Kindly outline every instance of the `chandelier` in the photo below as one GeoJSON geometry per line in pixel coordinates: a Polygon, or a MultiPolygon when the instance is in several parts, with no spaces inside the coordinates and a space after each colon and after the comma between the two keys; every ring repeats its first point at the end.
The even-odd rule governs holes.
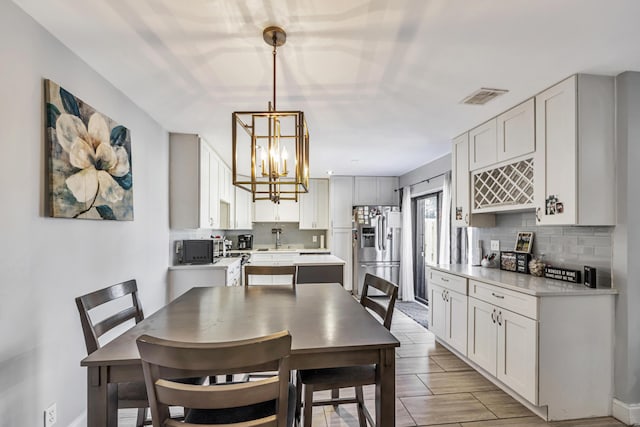
{"type": "Polygon", "coordinates": [[[250,111],[232,112],[232,156],[233,184],[252,193],[253,200],[270,200],[275,203],[285,200],[298,201],[299,194],[308,192],[309,180],[309,134],[303,111],[278,111],[276,105],[276,62],[277,48],[286,42],[286,33],[282,28],[272,26],[264,29],[263,36],[265,42],[273,47],[273,99],[268,105],[268,111],[250,111]]]}

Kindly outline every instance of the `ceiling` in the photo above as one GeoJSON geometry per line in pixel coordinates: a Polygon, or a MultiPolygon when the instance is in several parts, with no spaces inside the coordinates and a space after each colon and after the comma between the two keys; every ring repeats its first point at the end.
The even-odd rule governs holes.
{"type": "Polygon", "coordinates": [[[13,0],[17,4],[169,131],[201,133],[230,164],[231,156],[231,111],[266,110],[272,89],[271,51],[261,37],[264,26],[281,25],[288,33],[287,43],[278,50],[278,110],[304,110],[311,133],[311,176],[326,176],[326,170],[352,175],[400,175],[450,152],[450,139],[567,76],[579,72],[614,75],[626,70],[640,70],[640,0],[165,0],[13,0]],[[504,88],[511,92],[483,106],[462,105],[461,100],[480,87],[504,88]]]}

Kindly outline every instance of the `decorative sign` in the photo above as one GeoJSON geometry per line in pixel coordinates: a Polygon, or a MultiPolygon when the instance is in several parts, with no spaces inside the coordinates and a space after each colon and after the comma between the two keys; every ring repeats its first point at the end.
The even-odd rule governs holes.
{"type": "Polygon", "coordinates": [[[574,283],[581,283],[581,272],[577,270],[565,269],[556,267],[546,266],[545,269],[544,274],[546,278],[554,279],[574,283]]]}
{"type": "Polygon", "coordinates": [[[526,253],[510,252],[504,251],[500,253],[500,270],[512,271],[525,274],[529,274],[529,269],[528,264],[531,259],[531,255],[526,253]]]}

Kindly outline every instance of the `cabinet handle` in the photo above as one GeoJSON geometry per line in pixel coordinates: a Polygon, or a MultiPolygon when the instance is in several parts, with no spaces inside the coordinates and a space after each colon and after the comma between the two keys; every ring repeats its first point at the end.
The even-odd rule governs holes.
{"type": "Polygon", "coordinates": [[[467,214],[469,213],[465,214],[465,224],[469,225],[467,224],[469,224],[469,219],[468,221],[469,214],[467,214]]]}
{"type": "Polygon", "coordinates": [[[495,324],[496,322],[496,310],[494,309],[491,315],[492,322],[495,324]]]}
{"type": "Polygon", "coordinates": [[[541,222],[539,214],[541,210],[541,208],[539,207],[537,207],[536,212],[536,218],[537,222],[541,222]]]}
{"type": "Polygon", "coordinates": [[[449,279],[445,278],[446,277],[441,277],[441,280],[445,282],[449,282],[449,279]]]}
{"type": "Polygon", "coordinates": [[[441,295],[441,298],[444,300],[442,301],[446,301],[445,296],[445,292],[443,291],[441,295]]]}
{"type": "Polygon", "coordinates": [[[501,311],[500,311],[497,316],[497,322],[499,326],[502,326],[502,316],[501,311]]]}
{"type": "Polygon", "coordinates": [[[504,299],[504,296],[496,294],[492,292],[492,296],[493,296],[500,299],[504,299]]]}

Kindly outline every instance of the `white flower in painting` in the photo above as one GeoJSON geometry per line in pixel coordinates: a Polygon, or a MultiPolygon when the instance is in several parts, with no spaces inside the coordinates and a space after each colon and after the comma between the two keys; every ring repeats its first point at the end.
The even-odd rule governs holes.
{"type": "Polygon", "coordinates": [[[130,169],[127,151],[123,147],[111,145],[109,129],[103,117],[95,112],[89,119],[88,129],[78,117],[70,114],[63,114],[56,120],[56,130],[58,142],[69,155],[71,165],[82,170],[66,179],[65,183],[78,202],[94,201],[98,193],[107,201],[113,203],[122,200],[125,191],[112,177],[124,177],[130,169]]]}

